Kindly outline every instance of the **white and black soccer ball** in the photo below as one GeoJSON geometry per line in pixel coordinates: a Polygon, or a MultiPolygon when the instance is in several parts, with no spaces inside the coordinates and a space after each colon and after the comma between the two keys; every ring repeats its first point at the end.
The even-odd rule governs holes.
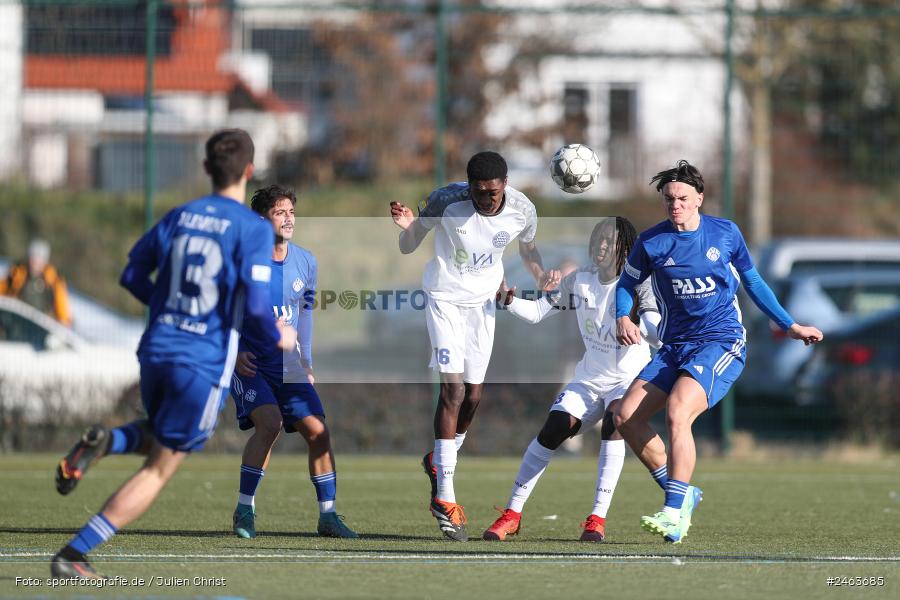
{"type": "Polygon", "coordinates": [[[553,156],[550,161],[550,174],[554,182],[565,192],[577,194],[586,191],[596,183],[600,173],[600,164],[598,156],[590,147],[582,144],[570,144],[560,148],[553,156]]]}

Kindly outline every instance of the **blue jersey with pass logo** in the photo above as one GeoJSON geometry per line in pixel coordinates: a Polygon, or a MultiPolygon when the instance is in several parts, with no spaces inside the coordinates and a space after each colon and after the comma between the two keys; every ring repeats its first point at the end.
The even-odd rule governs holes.
{"type": "Polygon", "coordinates": [[[641,282],[651,276],[652,288],[660,309],[661,319],[658,329],[660,339],[665,344],[689,342],[732,341],[746,337],[736,295],[740,281],[738,273],[744,273],[754,267],[742,234],[734,223],[726,219],[701,215],[700,227],[693,232],[680,232],[667,220],[641,233],[625,264],[625,273],[641,282]]]}
{"type": "Polygon", "coordinates": [[[270,259],[274,240],[271,225],[243,204],[225,197],[210,195],[195,200],[172,210],[137,242],[129,254],[129,267],[137,269],[142,275],[156,271],[157,275],[148,299],[149,322],[138,349],[138,355],[142,363],[185,365],[223,387],[228,386],[236,355],[247,290],[251,287],[267,288],[270,278],[270,259]]]}
{"type": "Polygon", "coordinates": [[[240,350],[253,352],[257,369],[263,373],[269,381],[284,382],[307,382],[305,368],[312,366],[311,348],[312,340],[312,318],[317,280],[317,265],[315,257],[308,250],[288,242],[288,254],[282,262],[269,258],[272,274],[269,286],[273,319],[281,319],[288,325],[295,328],[298,333],[296,346],[289,351],[283,352],[265,345],[260,339],[259,328],[253,323],[247,323],[243,329],[240,350]]]}

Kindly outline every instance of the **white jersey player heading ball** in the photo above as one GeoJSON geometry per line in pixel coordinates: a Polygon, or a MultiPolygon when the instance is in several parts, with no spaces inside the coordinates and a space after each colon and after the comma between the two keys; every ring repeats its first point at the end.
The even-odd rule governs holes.
{"type": "Polygon", "coordinates": [[[467,541],[463,508],[456,501],[453,484],[457,455],[481,398],[483,384],[493,345],[495,304],[494,295],[503,277],[502,253],[517,237],[520,256],[543,290],[553,290],[560,282],[559,270],[545,271],[534,240],[537,227],[536,209],[525,195],[507,185],[507,164],[497,152],[481,152],[472,156],[467,165],[467,181],[448,185],[433,192],[417,219],[410,208],[398,202],[391,202],[391,217],[402,230],[399,241],[400,251],[405,254],[414,252],[431,229],[435,230],[435,255],[426,268],[422,284],[428,296],[426,318],[431,344],[431,367],[440,372],[440,393],[434,421],[435,447],[423,458],[423,465],[431,480],[432,488],[430,509],[445,536],[456,541],[467,541]]]}

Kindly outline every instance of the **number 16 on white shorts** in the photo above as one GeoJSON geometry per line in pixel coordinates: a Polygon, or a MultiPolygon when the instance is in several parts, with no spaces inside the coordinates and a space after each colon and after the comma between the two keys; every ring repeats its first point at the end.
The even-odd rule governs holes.
{"type": "Polygon", "coordinates": [[[429,297],[426,309],[426,322],[431,343],[431,357],[429,367],[443,373],[463,373],[465,382],[476,384],[483,383],[491,355],[494,335],[495,315],[495,305],[493,297],[476,306],[463,306],[429,297]]]}

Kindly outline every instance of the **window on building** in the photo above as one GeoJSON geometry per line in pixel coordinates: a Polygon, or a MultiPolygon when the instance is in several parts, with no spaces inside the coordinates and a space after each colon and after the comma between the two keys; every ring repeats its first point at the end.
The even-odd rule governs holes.
{"type": "Polygon", "coordinates": [[[587,143],[588,129],[589,124],[588,109],[590,98],[589,90],[583,84],[566,84],[563,96],[563,117],[562,132],[565,143],[587,143]]]}
{"type": "MultiPolygon", "coordinates": [[[[26,3],[25,12],[27,53],[34,55],[99,56],[144,56],[146,48],[146,28],[147,24],[146,3],[141,2],[134,4],[96,4],[54,3],[48,4],[26,3]]],[[[176,27],[175,11],[172,5],[164,2],[159,4],[157,19],[156,51],[158,56],[170,56],[172,47],[171,40],[176,27]]]]}
{"type": "Polygon", "coordinates": [[[609,129],[607,171],[611,179],[634,180],[640,172],[637,124],[637,94],[635,89],[630,86],[615,85],[609,88],[608,107],[608,123],[609,129]]]}

